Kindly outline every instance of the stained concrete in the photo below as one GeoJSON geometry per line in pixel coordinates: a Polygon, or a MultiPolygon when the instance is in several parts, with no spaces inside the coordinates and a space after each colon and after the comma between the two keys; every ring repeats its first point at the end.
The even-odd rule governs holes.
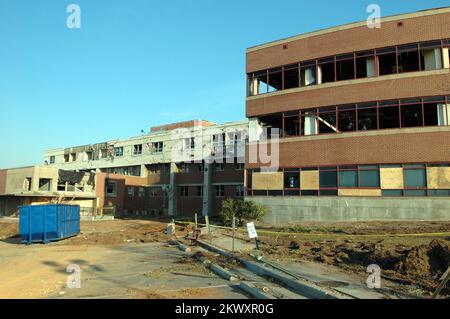
{"type": "Polygon", "coordinates": [[[353,197],[261,197],[258,196],[245,198],[248,200],[252,200],[267,207],[268,213],[263,223],[272,224],[285,224],[306,221],[362,221],[385,220],[450,220],[450,198],[416,198],[412,197],[396,198],[373,198],[365,197],[361,198],[353,197]]]}

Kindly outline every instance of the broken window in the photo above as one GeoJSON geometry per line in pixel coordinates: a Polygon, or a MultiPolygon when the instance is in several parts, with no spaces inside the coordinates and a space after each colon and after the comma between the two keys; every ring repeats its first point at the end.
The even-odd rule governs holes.
{"type": "Polygon", "coordinates": [[[254,95],[264,94],[268,92],[268,77],[267,70],[263,70],[265,71],[261,71],[254,73],[253,90],[254,95]]]}
{"type": "Polygon", "coordinates": [[[445,104],[445,97],[433,97],[429,98],[424,98],[424,116],[425,126],[448,125],[449,107],[445,104]]]}
{"type": "Polygon", "coordinates": [[[355,77],[355,64],[354,55],[352,54],[348,54],[346,55],[337,56],[336,59],[336,77],[337,81],[347,80],[354,79],[355,77]]]}
{"type": "Polygon", "coordinates": [[[359,78],[364,78],[373,77],[376,75],[375,70],[375,57],[373,49],[372,51],[361,52],[356,54],[356,77],[359,78]]]}
{"type": "Polygon", "coordinates": [[[39,179],[39,191],[45,191],[49,192],[51,191],[51,187],[52,181],[51,179],[39,179]]]}
{"type": "Polygon", "coordinates": [[[300,173],[299,169],[286,169],[284,172],[284,188],[287,189],[296,189],[300,188],[300,173]]]}
{"type": "Polygon", "coordinates": [[[64,154],[64,162],[67,162],[65,163],[69,162],[70,159],[69,154],[64,154]]]}
{"type": "Polygon", "coordinates": [[[49,158],[50,164],[54,164],[55,162],[55,156],[50,156],[50,160],[49,158]]]}
{"type": "Polygon", "coordinates": [[[273,134],[274,136],[278,135],[279,136],[282,129],[283,123],[282,124],[283,121],[282,114],[275,114],[271,115],[268,115],[260,118],[260,122],[262,127],[266,129],[267,129],[267,138],[271,138],[273,134]]]}
{"type": "Polygon", "coordinates": [[[142,153],[142,148],[143,150],[142,144],[136,144],[138,145],[134,145],[133,150],[133,154],[136,155],[141,155],[142,153]]]}
{"type": "Polygon", "coordinates": [[[304,86],[314,85],[317,84],[317,68],[316,61],[310,61],[302,63],[301,64],[301,85],[304,86]]]}
{"type": "Polygon", "coordinates": [[[105,189],[106,197],[116,197],[117,195],[117,182],[113,181],[107,181],[105,185],[105,189]]]}
{"type": "Polygon", "coordinates": [[[187,186],[180,186],[180,196],[183,197],[188,197],[189,193],[189,187],[187,186]]]}
{"type": "Polygon", "coordinates": [[[419,53],[417,43],[412,45],[407,45],[398,47],[398,69],[399,73],[419,71],[420,70],[419,61],[419,53]]]}
{"type": "Polygon", "coordinates": [[[134,187],[128,187],[127,189],[127,193],[128,197],[134,197],[134,187]]]}
{"type": "Polygon", "coordinates": [[[114,149],[114,153],[116,157],[120,157],[123,156],[123,147],[115,147],[114,149]]]}
{"type": "Polygon", "coordinates": [[[282,90],[283,78],[282,73],[282,69],[283,68],[280,67],[269,70],[268,81],[268,92],[273,92],[277,91],[282,90]]]}
{"type": "Polygon", "coordinates": [[[287,112],[283,114],[284,118],[284,121],[283,136],[288,136],[286,137],[293,136],[299,136],[300,134],[300,121],[299,112],[287,112]]]}
{"type": "Polygon", "coordinates": [[[238,197],[244,197],[245,193],[245,189],[243,185],[240,185],[236,186],[235,196],[238,197]]]}
{"type": "Polygon", "coordinates": [[[203,197],[203,186],[197,186],[197,197],[203,197]]]}
{"type": "Polygon", "coordinates": [[[319,109],[318,116],[319,128],[319,132],[320,134],[327,133],[336,133],[338,130],[336,126],[336,107],[330,107],[326,108],[323,108],[319,109]]]}
{"type": "Polygon", "coordinates": [[[402,127],[412,127],[423,126],[422,108],[421,99],[412,99],[408,100],[401,100],[401,113],[402,127]]]}
{"type": "Polygon", "coordinates": [[[322,59],[318,61],[318,83],[320,84],[324,83],[333,82],[335,81],[335,64],[334,57],[323,59],[322,59]]]}
{"type": "Polygon", "coordinates": [[[318,125],[317,112],[314,108],[314,110],[310,110],[304,111],[301,112],[302,134],[303,135],[307,136],[314,135],[318,134],[318,125]]]}
{"type": "Polygon", "coordinates": [[[158,188],[155,187],[151,187],[149,190],[149,196],[152,197],[157,197],[158,195],[158,188]]]}
{"type": "Polygon", "coordinates": [[[420,48],[421,70],[433,70],[442,69],[443,65],[442,64],[442,54],[441,41],[430,41],[432,42],[421,43],[420,48]]]}
{"type": "Polygon", "coordinates": [[[355,131],[356,129],[356,106],[354,105],[348,105],[346,106],[342,106],[338,107],[338,119],[339,131],[342,132],[351,131],[355,131]]]}
{"type": "Polygon", "coordinates": [[[77,154],[75,153],[71,153],[70,156],[70,160],[71,162],[75,162],[77,158],[77,154]]]}
{"type": "Polygon", "coordinates": [[[162,153],[163,151],[163,142],[153,142],[152,145],[152,152],[155,153],[162,153]]]}
{"type": "Polygon", "coordinates": [[[225,186],[223,185],[218,185],[215,187],[216,191],[216,197],[224,197],[225,195],[225,186]]]}
{"type": "Polygon", "coordinates": [[[138,192],[138,197],[142,198],[143,197],[145,196],[145,188],[141,187],[139,187],[138,192]]]}
{"type": "Polygon", "coordinates": [[[185,163],[180,163],[182,164],[178,164],[178,167],[182,174],[183,173],[189,173],[189,164],[185,163]]]}
{"type": "Polygon", "coordinates": [[[393,47],[392,48],[388,48],[379,50],[377,50],[377,54],[379,69],[379,74],[381,75],[396,74],[397,72],[397,60],[396,49],[397,48],[393,47]]]}
{"type": "Polygon", "coordinates": [[[294,64],[292,65],[286,66],[284,69],[284,89],[288,89],[300,87],[299,67],[298,64],[294,64]]]}
{"type": "Polygon", "coordinates": [[[379,129],[397,128],[401,127],[400,126],[400,117],[398,101],[393,100],[391,101],[385,101],[379,103],[379,129]]]}
{"type": "Polygon", "coordinates": [[[24,182],[24,190],[27,191],[31,191],[32,189],[32,178],[26,178],[24,182]]]}
{"type": "Polygon", "coordinates": [[[360,103],[362,104],[358,104],[358,130],[361,131],[372,130],[377,129],[377,104],[375,103],[360,103]]]}

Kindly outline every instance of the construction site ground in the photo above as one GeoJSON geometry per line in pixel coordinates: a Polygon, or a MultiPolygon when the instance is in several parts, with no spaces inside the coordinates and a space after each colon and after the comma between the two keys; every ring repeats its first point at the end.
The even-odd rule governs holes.
{"type": "MultiPolygon", "coordinates": [[[[167,223],[155,221],[120,220],[88,222],[81,222],[81,235],[46,245],[41,244],[23,245],[18,237],[18,223],[16,219],[0,219],[0,267],[2,274],[0,285],[0,298],[170,298],[179,299],[206,298],[211,299],[250,298],[228,281],[215,275],[194,259],[187,256],[176,247],[168,244],[169,239],[165,234],[167,223]],[[71,264],[79,265],[81,269],[81,289],[68,289],[66,267],[71,264]]],[[[369,264],[379,264],[382,270],[383,286],[389,296],[428,297],[438,284],[438,279],[449,263],[450,249],[450,236],[429,233],[450,232],[450,222],[368,222],[364,223],[304,223],[300,226],[265,229],[269,231],[299,233],[295,235],[260,234],[262,255],[267,258],[308,279],[338,289],[359,292],[359,297],[368,298],[376,297],[365,285],[367,277],[366,268],[369,264]]],[[[231,249],[231,233],[226,230],[214,230],[212,237],[203,234],[204,239],[224,248],[231,249]]],[[[254,248],[254,242],[249,241],[244,232],[238,232],[235,249],[245,256],[254,248]]],[[[214,254],[208,254],[208,258],[229,269],[237,266],[231,261],[214,254]]],[[[179,227],[177,235],[182,238],[191,227],[179,227]]]]}

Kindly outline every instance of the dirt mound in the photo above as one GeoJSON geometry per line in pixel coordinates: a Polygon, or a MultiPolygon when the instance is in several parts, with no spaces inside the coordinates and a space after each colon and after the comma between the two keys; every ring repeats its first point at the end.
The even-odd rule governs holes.
{"type": "Polygon", "coordinates": [[[14,222],[0,222],[0,240],[6,239],[12,237],[14,237],[18,235],[18,223],[14,222]]]}
{"type": "Polygon", "coordinates": [[[428,245],[424,245],[413,248],[395,265],[395,269],[411,275],[424,276],[433,276],[440,275],[445,272],[450,262],[450,244],[442,240],[434,240],[428,245]]]}

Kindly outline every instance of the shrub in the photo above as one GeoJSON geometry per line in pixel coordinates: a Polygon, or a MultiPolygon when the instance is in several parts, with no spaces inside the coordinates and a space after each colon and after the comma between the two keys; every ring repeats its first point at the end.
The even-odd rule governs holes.
{"type": "Polygon", "coordinates": [[[239,227],[243,226],[245,222],[254,221],[261,221],[267,213],[267,208],[264,206],[256,203],[252,201],[246,201],[239,199],[230,199],[223,200],[222,204],[222,208],[220,214],[223,224],[230,227],[232,224],[233,215],[236,219],[236,226],[239,227]]]}

